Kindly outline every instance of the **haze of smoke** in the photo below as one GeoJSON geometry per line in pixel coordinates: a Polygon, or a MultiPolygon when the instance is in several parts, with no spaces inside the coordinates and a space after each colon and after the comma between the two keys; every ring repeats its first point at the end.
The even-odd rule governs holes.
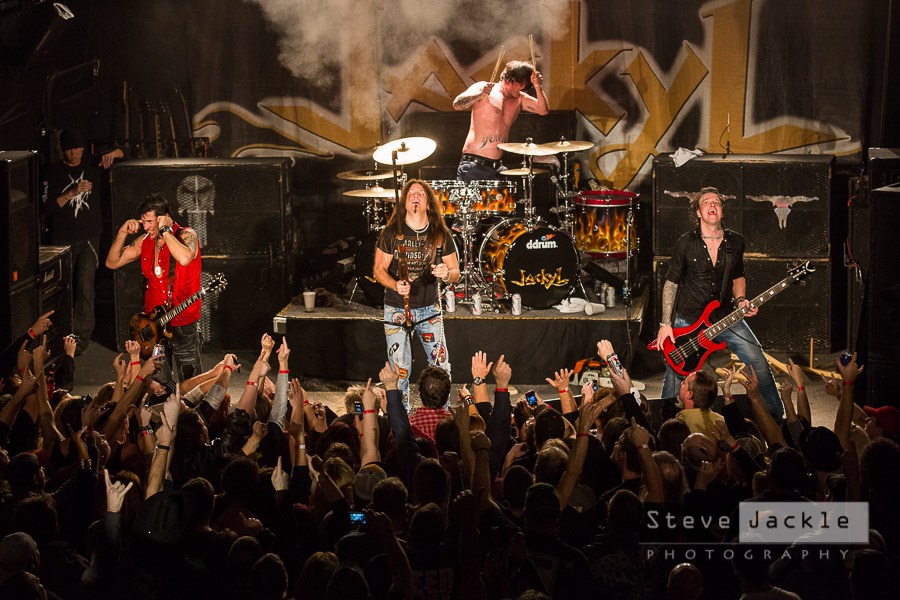
{"type": "Polygon", "coordinates": [[[488,52],[513,35],[540,34],[540,2],[552,8],[568,0],[505,0],[501,2],[487,2],[479,0],[245,0],[259,5],[269,23],[279,34],[279,62],[296,77],[308,79],[323,85],[330,84],[341,58],[341,35],[353,35],[356,23],[377,13],[379,39],[372,42],[380,47],[380,61],[389,64],[397,64],[406,58],[410,51],[435,36],[448,43],[461,42],[488,52]]]}
{"type": "Polygon", "coordinates": [[[269,22],[279,35],[279,62],[296,77],[310,80],[324,87],[330,85],[334,79],[335,67],[341,60],[341,38],[343,30],[352,26],[354,14],[359,12],[359,0],[244,0],[258,4],[269,22]]]}

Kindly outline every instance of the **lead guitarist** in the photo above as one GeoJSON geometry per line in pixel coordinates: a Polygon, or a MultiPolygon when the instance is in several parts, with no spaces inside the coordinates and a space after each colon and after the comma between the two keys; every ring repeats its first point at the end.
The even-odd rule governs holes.
{"type": "MultiPolygon", "coordinates": [[[[144,312],[149,314],[157,306],[173,307],[200,290],[202,265],[197,234],[193,229],[179,226],[170,216],[168,201],[160,194],[148,196],[138,207],[139,220],[129,219],[119,228],[106,259],[106,266],[111,269],[118,269],[140,258],[142,273],[146,281],[144,312]],[[125,246],[126,237],[142,231],[146,234],[137,238],[125,246]]],[[[197,300],[171,321],[168,328],[171,333],[171,358],[174,363],[175,376],[181,381],[188,379],[201,372],[199,329],[197,323],[200,317],[202,300],[197,300]]]]}
{"type": "MultiPolygon", "coordinates": [[[[739,307],[751,307],[746,297],[746,281],[743,262],[744,238],[736,232],[723,228],[723,199],[716,188],[706,187],[701,189],[698,197],[691,199],[690,210],[698,224],[697,228],[682,235],[676,243],[670,263],[663,290],[661,322],[656,342],[660,349],[667,338],[674,343],[673,329],[694,324],[711,301],[718,300],[722,305],[710,316],[710,322],[714,322],[739,307]]],[[[752,366],[758,377],[762,396],[770,412],[779,420],[783,414],[783,408],[772,373],[761,346],[746,321],[742,320],[715,338],[716,342],[723,342],[744,363],[752,366]]],[[[667,362],[662,391],[663,399],[677,396],[681,379],[667,362]]],[[[758,309],[752,308],[744,316],[751,317],[757,314],[758,309]]]]}

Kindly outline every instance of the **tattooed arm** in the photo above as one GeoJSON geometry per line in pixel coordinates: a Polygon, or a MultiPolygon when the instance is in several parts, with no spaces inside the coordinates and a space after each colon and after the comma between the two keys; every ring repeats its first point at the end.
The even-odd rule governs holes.
{"type": "Polygon", "coordinates": [[[663,343],[666,338],[670,339],[674,344],[674,337],[672,331],[672,324],[674,317],[674,307],[675,299],[678,287],[678,284],[667,280],[664,285],[663,294],[660,326],[656,342],[658,348],[662,348],[663,343]]]}
{"type": "Polygon", "coordinates": [[[470,108],[481,98],[489,94],[494,84],[486,82],[477,82],[471,86],[465,91],[456,97],[453,102],[453,108],[456,110],[466,110],[470,108]]]}
{"type": "Polygon", "coordinates": [[[191,228],[184,228],[179,231],[177,236],[170,233],[163,234],[164,239],[171,254],[178,263],[182,266],[187,266],[197,256],[198,244],[197,234],[191,228]]]}

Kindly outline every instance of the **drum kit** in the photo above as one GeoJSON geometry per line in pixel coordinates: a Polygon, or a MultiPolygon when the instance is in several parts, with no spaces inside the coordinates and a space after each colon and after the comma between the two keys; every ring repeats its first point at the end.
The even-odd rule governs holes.
{"type": "MultiPolygon", "coordinates": [[[[427,182],[438,196],[459,257],[461,277],[454,285],[458,304],[474,304],[477,297],[483,306],[499,311],[499,305],[519,294],[522,306],[534,309],[549,308],[576,294],[587,297],[581,278],[581,260],[625,260],[623,295],[627,305],[629,298],[629,265],[637,247],[634,224],[637,193],[605,189],[577,191],[568,172],[571,154],[593,148],[592,142],[561,139],[555,143],[535,144],[529,137],[524,143],[500,143],[500,150],[522,156],[521,167],[502,171],[500,175],[511,179],[466,181],[452,180],[431,180],[427,182]],[[550,176],[556,188],[556,207],[550,210],[559,221],[555,227],[536,214],[533,199],[535,175],[560,172],[550,176]],[[517,189],[522,189],[521,200],[516,197],[517,189]]],[[[436,150],[436,143],[429,138],[411,137],[396,140],[375,148],[372,157],[377,164],[391,167],[338,173],[340,179],[365,182],[365,189],[344,191],[345,196],[365,199],[364,214],[369,229],[356,256],[356,281],[350,302],[359,288],[372,304],[382,304],[384,290],[373,277],[375,244],[407,179],[401,167],[427,159],[436,150]]]]}

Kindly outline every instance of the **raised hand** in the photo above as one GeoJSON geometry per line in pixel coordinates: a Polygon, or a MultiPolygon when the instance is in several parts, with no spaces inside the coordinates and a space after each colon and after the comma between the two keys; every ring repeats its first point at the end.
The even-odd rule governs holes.
{"type": "Polygon", "coordinates": [[[138,357],[131,360],[138,360],[140,353],[140,345],[137,341],[131,340],[127,340],[125,343],[125,349],[128,355],[132,357],[138,357]]]}
{"type": "Polygon", "coordinates": [[[252,431],[251,438],[253,438],[258,442],[262,440],[266,436],[268,431],[268,427],[266,423],[261,421],[255,421],[252,427],[252,431]]]}
{"type": "Polygon", "coordinates": [[[841,375],[843,382],[852,384],[864,370],[865,367],[857,365],[857,353],[854,352],[849,363],[846,366],[841,363],[840,359],[836,359],[836,365],[838,370],[841,375]]]}
{"type": "Polygon", "coordinates": [[[274,339],[267,333],[263,333],[261,340],[261,351],[260,360],[268,361],[269,357],[271,353],[274,348],[274,339]]]}
{"type": "Polygon", "coordinates": [[[472,357],[471,366],[471,372],[473,378],[479,377],[483,379],[489,374],[492,366],[493,366],[493,362],[489,363],[487,361],[487,354],[481,351],[477,351],[472,357]]]}
{"type": "Polygon", "coordinates": [[[39,317],[32,325],[30,329],[32,333],[34,333],[36,337],[46,332],[52,324],[50,317],[55,311],[51,310],[39,317]]]}
{"type": "Polygon", "coordinates": [[[77,342],[75,336],[71,335],[63,337],[64,350],[65,354],[73,358],[74,358],[77,347],[77,342]]]}
{"type": "Polygon", "coordinates": [[[804,381],[802,373],[802,369],[791,359],[789,359],[789,374],[793,381],[795,387],[799,388],[804,387],[803,385],[804,381]]]}
{"type": "Polygon", "coordinates": [[[507,388],[512,374],[512,369],[510,365],[505,362],[505,355],[501,355],[493,368],[493,373],[496,386],[500,388],[507,388]]]}
{"type": "Polygon", "coordinates": [[[393,363],[385,362],[385,365],[379,373],[379,378],[386,390],[398,390],[399,372],[393,363]]]}
{"type": "Polygon", "coordinates": [[[107,507],[107,511],[113,513],[120,513],[125,497],[134,485],[130,480],[127,484],[118,481],[114,482],[111,481],[108,468],[104,471],[107,507]]]}
{"type": "Polygon", "coordinates": [[[124,359],[124,353],[119,353],[114,359],[113,363],[113,367],[115,372],[117,381],[122,380],[125,378],[128,367],[124,359]]]}
{"type": "Polygon", "coordinates": [[[275,467],[271,475],[271,481],[276,492],[280,491],[287,490],[289,486],[289,474],[282,469],[282,458],[279,456],[275,467]]]}
{"type": "Polygon", "coordinates": [[[834,378],[827,378],[823,375],[821,375],[825,388],[825,392],[829,395],[835,397],[839,399],[841,396],[841,387],[834,378]]]}
{"type": "Polygon", "coordinates": [[[605,339],[601,340],[597,343],[598,355],[602,358],[606,359],[610,355],[616,353],[610,341],[605,339]]]}
{"type": "Polygon", "coordinates": [[[649,443],[650,437],[651,437],[649,431],[637,423],[635,418],[631,417],[631,424],[627,431],[628,440],[637,448],[649,443]]]}
{"type": "Polygon", "coordinates": [[[713,424],[714,426],[713,436],[717,442],[723,442],[732,448],[736,442],[735,438],[731,434],[724,420],[714,420],[713,424]]]}
{"type": "Polygon", "coordinates": [[[41,344],[34,349],[32,357],[35,375],[39,376],[43,373],[45,361],[49,354],[47,347],[47,338],[46,334],[42,334],[42,339],[41,344]]]}
{"type": "Polygon", "coordinates": [[[592,381],[586,381],[582,387],[582,407],[586,404],[592,402],[594,392],[593,388],[594,382],[592,381]]]}
{"type": "Polygon", "coordinates": [[[368,378],[367,384],[363,392],[362,397],[362,401],[364,410],[375,410],[376,397],[372,387],[372,379],[368,378]]]}
{"type": "Polygon", "coordinates": [[[554,386],[557,390],[568,389],[573,371],[566,368],[561,369],[561,370],[554,372],[554,378],[545,378],[548,384],[554,386]]]}
{"type": "Polygon", "coordinates": [[[706,461],[702,462],[695,481],[695,489],[701,490],[705,490],[711,482],[717,478],[725,463],[720,459],[713,463],[706,461]]]}
{"type": "Polygon", "coordinates": [[[282,342],[277,351],[278,358],[280,370],[288,370],[288,366],[290,351],[288,345],[286,336],[282,337],[282,342]]]}
{"type": "Polygon", "coordinates": [[[29,340],[25,340],[22,344],[17,354],[17,368],[19,373],[24,374],[29,367],[32,361],[32,353],[26,348],[29,343],[29,340]]]}

